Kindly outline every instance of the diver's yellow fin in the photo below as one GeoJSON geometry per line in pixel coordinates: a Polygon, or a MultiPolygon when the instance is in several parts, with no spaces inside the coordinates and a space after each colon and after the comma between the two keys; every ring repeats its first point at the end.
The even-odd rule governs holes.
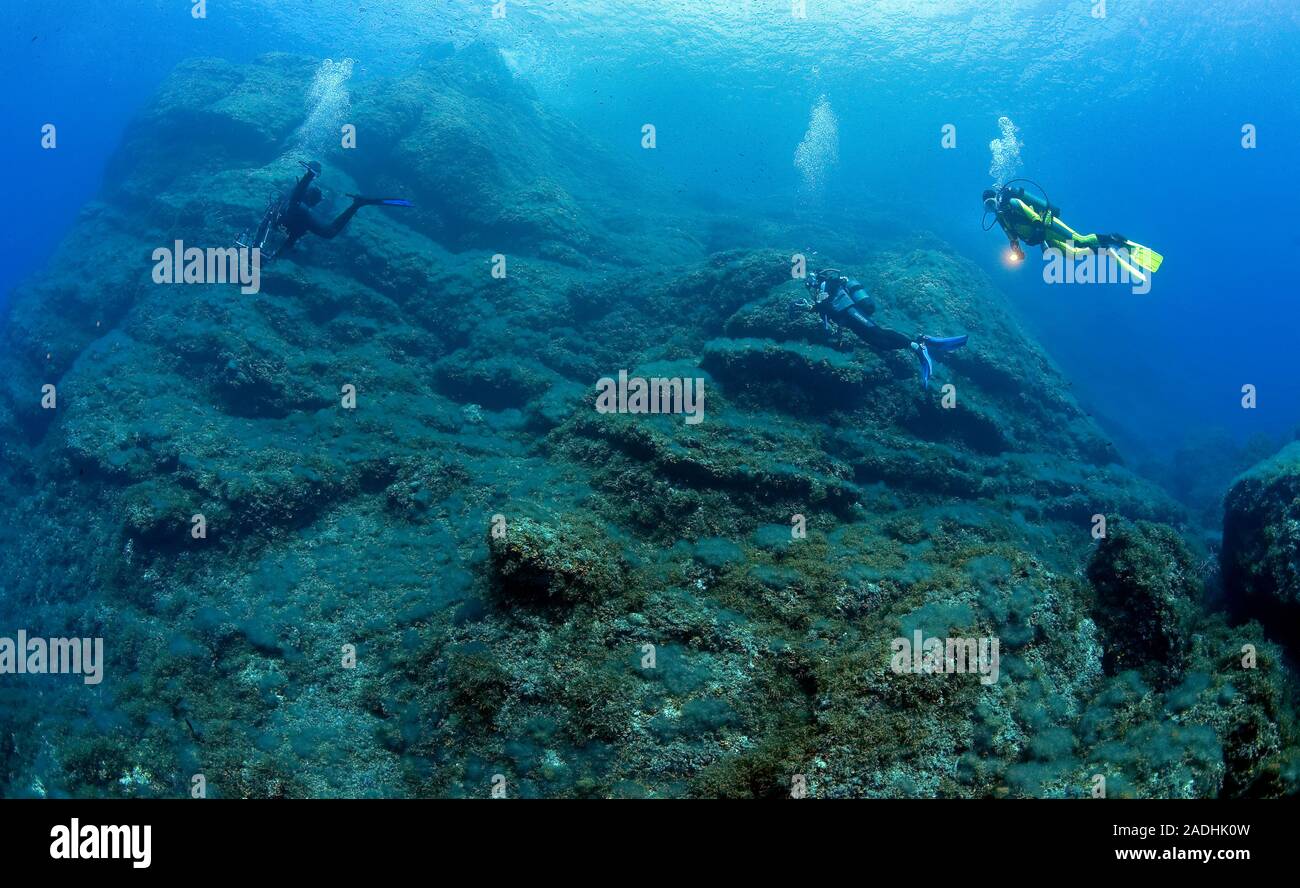
{"type": "Polygon", "coordinates": [[[1150,248],[1130,241],[1127,245],[1129,250],[1129,255],[1135,263],[1150,272],[1158,271],[1163,261],[1163,256],[1150,248]]]}
{"type": "Polygon", "coordinates": [[[1135,266],[1131,263],[1121,254],[1113,248],[1107,247],[1107,253],[1118,263],[1134,278],[1140,283],[1145,284],[1147,280],[1146,276],[1135,266]]]}

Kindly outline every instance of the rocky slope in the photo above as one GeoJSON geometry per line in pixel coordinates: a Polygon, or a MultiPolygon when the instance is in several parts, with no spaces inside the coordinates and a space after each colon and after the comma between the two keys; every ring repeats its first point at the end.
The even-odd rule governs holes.
{"type": "Polygon", "coordinates": [[[1224,542],[1222,556],[1225,585],[1233,603],[1242,614],[1260,617],[1274,633],[1293,642],[1300,639],[1295,629],[1300,611],[1300,442],[1293,442],[1276,455],[1261,462],[1235,480],[1225,500],[1224,542]]]}
{"type": "Polygon", "coordinates": [[[1233,629],[1202,605],[1206,556],[1179,539],[1180,508],[1130,473],[979,270],[925,238],[869,241],[840,219],[825,227],[684,207],[633,158],[606,154],[545,110],[487,46],[475,45],[396,80],[353,89],[359,147],[322,156],[329,192],[404,193],[417,200],[415,211],[366,210],[332,243],[312,241],[265,270],[261,289],[152,283],[152,250],[174,242],[221,247],[260,215],[268,191],[292,182],[314,61],[278,55],[241,68],[213,60],[183,65],[128,135],[100,201],[87,207],[50,269],[16,293],[0,334],[0,618],[34,634],[104,636],[109,667],[103,685],[0,677],[0,787],[6,795],[179,795],[203,772],[210,796],[486,795],[499,785],[511,796],[787,796],[799,784],[812,796],[1088,796],[1101,773],[1111,796],[1277,795],[1295,788],[1293,706],[1280,655],[1252,623],[1233,629]],[[810,243],[870,286],[887,326],[972,336],[922,393],[910,357],[830,342],[808,318],[790,316],[792,246],[810,243]],[[705,420],[596,412],[596,381],[624,369],[633,375],[705,379],[705,420]],[[916,632],[1001,639],[1000,676],[895,674],[890,641],[916,632]],[[41,408],[44,384],[57,386],[56,409],[41,408]],[[1107,537],[1093,539],[1094,515],[1107,516],[1107,537]],[[1240,663],[1247,642],[1260,652],[1253,669],[1240,663]]]}

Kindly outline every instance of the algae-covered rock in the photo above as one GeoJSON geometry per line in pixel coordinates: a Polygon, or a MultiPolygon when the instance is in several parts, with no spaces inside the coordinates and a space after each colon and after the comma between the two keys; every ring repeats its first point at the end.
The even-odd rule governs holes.
{"type": "Polygon", "coordinates": [[[499,357],[477,357],[460,350],[439,363],[435,371],[440,389],[455,400],[476,402],[490,408],[521,407],[546,390],[553,375],[544,368],[527,366],[516,360],[499,357]]]}
{"type": "MultiPolygon", "coordinates": [[[[155,202],[170,203],[174,214],[185,202],[182,196],[201,202],[204,179],[273,153],[286,142],[311,111],[310,84],[322,62],[304,56],[278,53],[262,56],[252,65],[238,65],[219,59],[196,59],[181,63],[173,70],[144,114],[130,124],[123,146],[110,164],[107,177],[113,197],[141,209],[155,202]]],[[[257,199],[265,200],[265,191],[257,199]]]]}
{"type": "Polygon", "coordinates": [[[1231,600],[1240,612],[1259,617],[1271,631],[1292,642],[1300,636],[1300,554],[1300,442],[1295,442],[1239,477],[1228,492],[1225,502],[1223,547],[1221,556],[1225,588],[1231,600]]]}
{"type": "Polygon", "coordinates": [[[754,339],[712,340],[704,346],[702,367],[738,391],[748,391],[755,399],[796,408],[802,401],[814,409],[848,409],[858,405],[868,390],[888,378],[879,359],[857,360],[822,346],[754,339]]]}
{"type": "Polygon", "coordinates": [[[1087,570],[1097,595],[1096,619],[1106,641],[1105,667],[1111,674],[1132,668],[1163,685],[1171,682],[1181,673],[1186,661],[1190,623],[1201,590],[1193,559],[1184,541],[1169,527],[1146,522],[1112,524],[1109,533],[1100,542],[1087,570]]]}
{"type": "Polygon", "coordinates": [[[610,546],[592,538],[590,532],[568,523],[547,524],[524,517],[495,524],[489,534],[491,563],[501,593],[508,599],[527,604],[555,602],[570,604],[580,602],[597,603],[617,596],[625,591],[626,579],[620,555],[610,546]]]}

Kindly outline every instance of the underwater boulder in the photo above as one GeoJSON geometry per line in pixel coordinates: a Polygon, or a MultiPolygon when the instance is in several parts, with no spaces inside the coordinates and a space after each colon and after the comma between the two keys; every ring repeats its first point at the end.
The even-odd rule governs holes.
{"type": "Polygon", "coordinates": [[[181,63],[173,71],[148,109],[130,125],[121,149],[111,161],[106,176],[115,199],[145,205],[171,188],[199,192],[205,178],[241,165],[259,164],[277,153],[311,111],[310,88],[322,62],[303,56],[278,53],[265,55],[249,64],[237,65],[220,59],[197,59],[181,63]]]}
{"type": "Polygon", "coordinates": [[[761,338],[782,341],[804,339],[813,342],[828,341],[830,336],[823,336],[820,318],[810,311],[793,311],[791,307],[795,298],[802,295],[785,288],[780,288],[765,296],[741,306],[726,322],[725,331],[728,336],[735,338],[761,338]]]}
{"type": "Polygon", "coordinates": [[[1300,611],[1300,442],[1294,442],[1273,457],[1261,463],[1237,478],[1226,496],[1223,541],[1221,559],[1225,589],[1235,609],[1243,614],[1258,617],[1265,626],[1290,642],[1300,639],[1296,626],[1300,611]]]}
{"type": "Polygon", "coordinates": [[[594,531],[568,522],[548,524],[525,517],[506,520],[500,532],[490,532],[488,540],[492,573],[503,597],[516,602],[535,604],[558,602],[569,604],[580,602],[598,602],[618,596],[627,582],[621,556],[609,543],[594,531]]]}
{"type": "Polygon", "coordinates": [[[650,295],[648,301],[658,315],[669,317],[680,317],[697,329],[713,332],[721,329],[731,315],[748,302],[767,293],[789,280],[788,258],[773,250],[752,249],[719,252],[677,277],[667,286],[650,295]]]}
{"type": "Polygon", "coordinates": [[[438,388],[448,397],[461,402],[472,403],[491,409],[519,408],[526,405],[549,388],[551,373],[544,368],[526,364],[516,359],[500,357],[479,358],[463,349],[440,361],[435,371],[438,388]]]}
{"type": "Polygon", "coordinates": [[[131,537],[161,548],[176,548],[184,544],[189,537],[191,515],[195,512],[193,498],[187,495],[176,483],[161,479],[153,479],[128,487],[123,496],[123,527],[131,537]]]}
{"type": "Polygon", "coordinates": [[[509,243],[512,253],[531,252],[574,267],[584,265],[592,253],[609,252],[604,229],[592,213],[591,201],[579,197],[591,181],[622,165],[611,158],[606,163],[574,162],[575,147],[589,144],[570,124],[550,114],[538,103],[531,89],[510,71],[497,47],[476,41],[447,58],[433,61],[402,78],[374,84],[367,94],[357,96],[353,114],[359,131],[373,134],[367,151],[341,160],[356,177],[375,181],[403,169],[402,189],[421,209],[414,222],[430,237],[456,248],[498,249],[509,243]]]}
{"type": "Polygon", "coordinates": [[[1112,524],[1109,535],[1100,541],[1086,572],[1097,594],[1095,618],[1104,640],[1103,666],[1110,675],[1133,669],[1160,686],[1168,686],[1181,674],[1186,662],[1192,618],[1200,590],[1192,555],[1178,534],[1166,525],[1142,521],[1112,524]]]}
{"type": "MultiPolygon", "coordinates": [[[[695,493],[710,496],[713,521],[724,510],[736,510],[736,520],[761,508],[788,515],[816,503],[845,514],[860,496],[848,465],[817,448],[811,448],[800,430],[779,422],[746,422],[747,414],[732,413],[716,404],[702,424],[692,426],[674,417],[659,416],[654,424],[630,415],[577,412],[554,434],[556,443],[587,460],[620,467],[622,482],[640,505],[664,495],[666,513],[698,512],[698,506],[687,506],[681,499],[695,493]]],[[[675,534],[680,530],[673,525],[659,530],[675,534]]]]}
{"type": "Polygon", "coordinates": [[[759,392],[764,400],[786,409],[801,406],[814,410],[846,409],[857,405],[869,390],[888,380],[888,372],[879,360],[859,360],[823,346],[758,339],[718,339],[705,344],[701,367],[739,391],[759,392]]]}
{"type": "Polygon", "coordinates": [[[996,455],[1012,448],[1012,442],[1005,436],[1000,413],[981,403],[964,404],[960,410],[943,408],[932,401],[908,401],[905,409],[901,411],[897,422],[918,438],[929,441],[959,443],[978,453],[996,455]]]}

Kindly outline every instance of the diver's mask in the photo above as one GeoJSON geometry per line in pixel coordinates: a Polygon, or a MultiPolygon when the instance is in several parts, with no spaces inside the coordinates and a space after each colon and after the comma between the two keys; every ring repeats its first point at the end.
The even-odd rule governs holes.
{"type": "Polygon", "coordinates": [[[983,193],[983,206],[986,213],[997,213],[1000,201],[1000,195],[998,191],[992,190],[985,190],[983,193]]]}

